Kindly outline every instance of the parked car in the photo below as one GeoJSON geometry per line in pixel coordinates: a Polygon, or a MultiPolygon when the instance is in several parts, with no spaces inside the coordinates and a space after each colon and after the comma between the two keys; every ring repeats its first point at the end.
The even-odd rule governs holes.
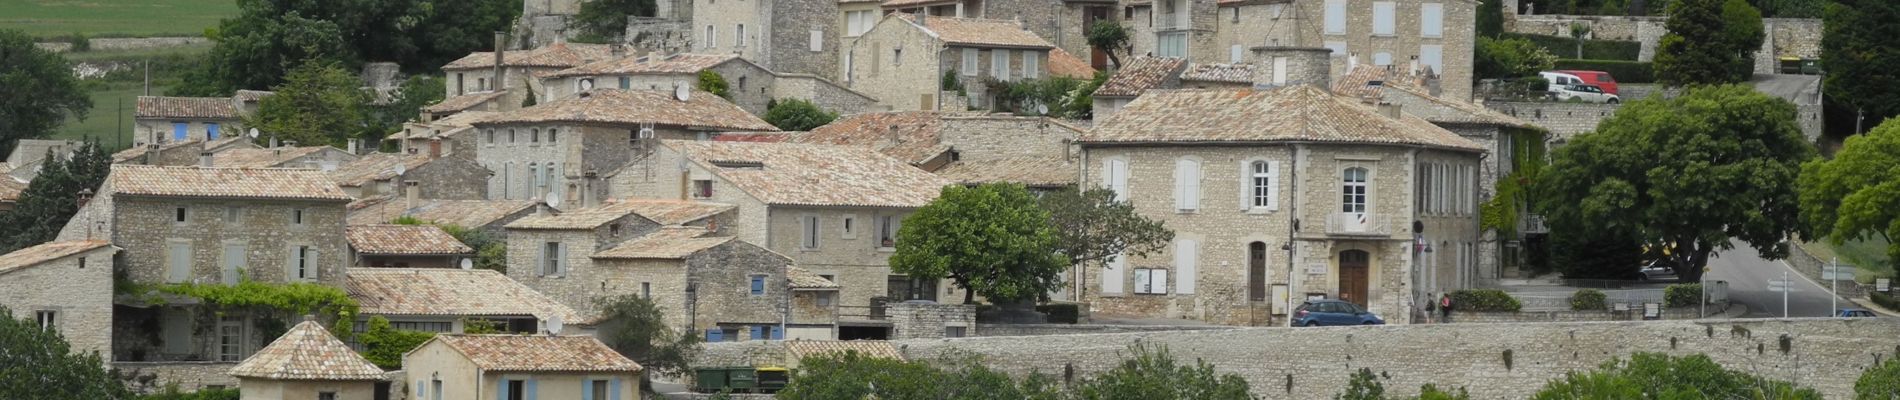
{"type": "Polygon", "coordinates": [[[1609,73],[1601,71],[1575,70],[1560,70],[1555,72],[1569,75],[1578,78],[1582,84],[1598,86],[1605,93],[1616,95],[1620,96],[1619,85],[1609,73]]]}
{"type": "Polygon", "coordinates": [[[1355,304],[1340,300],[1323,299],[1319,300],[1309,300],[1296,308],[1292,322],[1293,326],[1310,326],[1367,325],[1382,325],[1386,322],[1376,315],[1355,304]]]}
{"type": "Polygon", "coordinates": [[[1616,104],[1620,102],[1620,97],[1613,94],[1604,93],[1599,87],[1592,85],[1570,85],[1556,90],[1555,97],[1557,101],[1571,101],[1574,99],[1588,103],[1599,103],[1616,104]]]}
{"type": "Polygon", "coordinates": [[[1678,279],[1678,275],[1673,266],[1668,262],[1664,260],[1653,260],[1639,269],[1638,274],[1633,275],[1634,279],[1640,281],[1661,281],[1674,280],[1678,279]]]}
{"type": "Polygon", "coordinates": [[[1878,316],[1869,310],[1853,308],[1845,308],[1837,311],[1836,317],[1843,318],[1872,318],[1878,316]]]}

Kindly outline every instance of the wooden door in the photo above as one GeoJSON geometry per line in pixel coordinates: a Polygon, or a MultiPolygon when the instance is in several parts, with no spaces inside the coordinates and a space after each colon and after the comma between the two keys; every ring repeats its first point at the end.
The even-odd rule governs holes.
{"type": "Polygon", "coordinates": [[[1339,253],[1339,286],[1338,291],[1340,299],[1364,307],[1368,306],[1367,298],[1369,290],[1369,253],[1361,250],[1347,250],[1339,253]]]}
{"type": "MultiPolygon", "coordinates": [[[[1108,20],[1109,16],[1110,8],[1103,6],[1092,6],[1085,9],[1083,30],[1085,32],[1097,22],[1108,20]]],[[[1108,59],[1107,54],[1098,49],[1091,47],[1090,52],[1090,61],[1093,68],[1099,71],[1107,71],[1108,59]]]]}
{"type": "Polygon", "coordinates": [[[1252,242],[1249,246],[1248,283],[1249,297],[1251,301],[1265,301],[1267,293],[1265,281],[1267,245],[1263,242],[1252,242]]]}

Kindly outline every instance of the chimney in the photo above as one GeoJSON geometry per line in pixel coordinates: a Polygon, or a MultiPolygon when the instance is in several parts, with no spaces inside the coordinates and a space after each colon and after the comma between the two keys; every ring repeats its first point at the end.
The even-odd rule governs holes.
{"type": "Polygon", "coordinates": [[[442,140],[438,137],[431,137],[429,143],[429,157],[431,160],[440,158],[442,154],[442,140]]]}
{"type": "Polygon", "coordinates": [[[1397,119],[1401,118],[1402,114],[1402,105],[1388,102],[1381,102],[1377,105],[1377,109],[1380,114],[1388,118],[1397,119]]]}
{"type": "Polygon", "coordinates": [[[1263,85],[1278,86],[1311,85],[1324,90],[1330,90],[1331,56],[1331,49],[1316,47],[1262,46],[1253,48],[1249,61],[1257,66],[1272,66],[1268,68],[1254,68],[1253,83],[1257,86],[1263,85]],[[1285,65],[1285,71],[1274,71],[1273,67],[1277,67],[1285,65]]]}
{"type": "Polygon", "coordinates": [[[347,144],[347,150],[349,154],[355,155],[359,155],[360,145],[359,139],[355,138],[350,138],[346,140],[347,144]]]}
{"type": "Polygon", "coordinates": [[[405,209],[414,209],[419,198],[419,181],[411,180],[402,181],[403,185],[404,197],[406,202],[405,209]]]}
{"type": "Polygon", "coordinates": [[[213,158],[213,153],[207,151],[205,152],[201,152],[200,154],[199,167],[214,167],[213,158]]]}
{"type": "Polygon", "coordinates": [[[274,136],[269,140],[268,148],[275,148],[280,145],[280,141],[274,136]]]}
{"type": "Polygon", "coordinates": [[[928,8],[924,9],[915,14],[915,22],[919,25],[926,26],[926,18],[928,14],[928,8]]]}
{"type": "Polygon", "coordinates": [[[651,51],[651,50],[646,53],[645,57],[640,60],[642,64],[657,62],[658,61],[659,53],[656,51],[651,51]]]}
{"type": "Polygon", "coordinates": [[[500,90],[505,77],[505,71],[503,67],[505,49],[506,33],[498,31],[494,35],[494,62],[490,90],[500,90]]]}
{"type": "Polygon", "coordinates": [[[534,199],[535,207],[534,215],[541,216],[545,216],[552,215],[550,206],[540,198],[534,199]]]}
{"type": "Polygon", "coordinates": [[[147,148],[144,154],[144,165],[156,165],[158,158],[159,150],[161,146],[158,143],[154,142],[146,145],[147,148]]]}

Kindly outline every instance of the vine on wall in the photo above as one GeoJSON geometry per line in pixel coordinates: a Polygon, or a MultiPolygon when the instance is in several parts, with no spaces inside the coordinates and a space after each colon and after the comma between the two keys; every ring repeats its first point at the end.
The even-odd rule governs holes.
{"type": "Polygon", "coordinates": [[[1501,133],[1514,143],[1511,162],[1513,173],[1499,178],[1496,184],[1496,195],[1490,200],[1481,205],[1481,228],[1498,230],[1500,237],[1515,237],[1521,215],[1531,202],[1531,189],[1548,163],[1546,141],[1549,133],[1540,129],[1507,129],[1501,133]]]}
{"type": "Polygon", "coordinates": [[[295,320],[303,315],[315,315],[321,319],[334,321],[329,330],[339,338],[346,339],[352,336],[354,323],[359,307],[343,290],[333,287],[310,283],[275,284],[251,281],[247,279],[235,285],[185,283],[164,285],[157,288],[160,292],[196,298],[213,307],[221,314],[227,311],[243,311],[259,318],[257,324],[265,337],[275,338],[287,330],[286,322],[295,320]]]}

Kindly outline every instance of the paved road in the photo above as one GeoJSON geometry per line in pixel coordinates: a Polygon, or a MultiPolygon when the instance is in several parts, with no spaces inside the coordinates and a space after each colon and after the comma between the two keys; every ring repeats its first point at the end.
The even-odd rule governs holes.
{"type": "MultiPolygon", "coordinates": [[[[1710,271],[1705,279],[1710,281],[1725,280],[1729,282],[1730,300],[1746,304],[1750,311],[1744,317],[1781,317],[1783,308],[1781,293],[1767,291],[1768,281],[1782,278],[1784,271],[1793,283],[1794,291],[1787,296],[1787,310],[1790,317],[1831,317],[1830,295],[1826,287],[1804,278],[1781,261],[1771,261],[1760,258],[1755,250],[1738,241],[1734,249],[1722,252],[1709,262],[1710,271]]],[[[1842,307],[1849,307],[1853,304],[1842,299],[1842,307]]]]}

